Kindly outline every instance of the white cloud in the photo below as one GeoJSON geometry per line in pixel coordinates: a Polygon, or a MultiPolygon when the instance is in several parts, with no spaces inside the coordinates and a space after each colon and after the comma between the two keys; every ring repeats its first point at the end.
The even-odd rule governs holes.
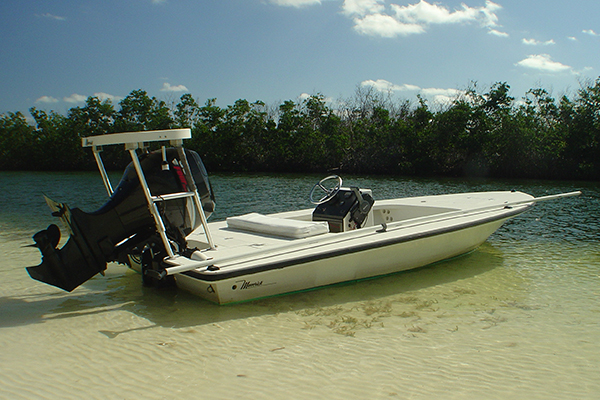
{"type": "Polygon", "coordinates": [[[439,24],[463,22],[466,20],[472,19],[473,16],[468,13],[462,12],[456,12],[452,13],[446,8],[437,4],[431,4],[425,1],[421,1],[418,3],[405,6],[401,6],[393,4],[391,7],[395,12],[396,16],[399,20],[414,23],[435,24],[439,24]]]}
{"type": "MultiPolygon", "coordinates": [[[[302,92],[296,99],[298,103],[301,103],[312,97],[321,97],[321,94],[312,94],[312,95],[305,92],[302,92]]],[[[336,101],[331,97],[323,97],[324,102],[328,104],[332,104],[336,101]]]]}
{"type": "Polygon", "coordinates": [[[187,87],[183,85],[175,85],[175,86],[168,84],[170,83],[165,82],[160,90],[161,91],[175,92],[179,92],[188,91],[187,87]]]}
{"type": "Polygon", "coordinates": [[[426,97],[433,99],[434,102],[442,104],[445,103],[451,103],[465,93],[464,91],[456,89],[426,88],[420,92],[426,97]]]}
{"type": "Polygon", "coordinates": [[[596,33],[594,30],[588,29],[590,30],[584,30],[581,32],[589,35],[592,36],[600,36],[600,34],[596,33]]]}
{"type": "MultiPolygon", "coordinates": [[[[429,25],[440,24],[456,24],[477,23],[483,27],[491,28],[498,26],[498,18],[495,12],[503,7],[488,0],[483,7],[469,7],[463,4],[460,9],[453,11],[437,3],[430,3],[424,0],[404,6],[393,4],[389,5],[391,10],[387,10],[383,0],[345,0],[342,6],[342,12],[347,16],[353,18],[355,24],[354,29],[361,34],[371,36],[378,36],[388,38],[424,33],[429,25]]],[[[500,36],[508,36],[507,34],[496,30],[491,30],[490,33],[500,36]]]]}
{"type": "Polygon", "coordinates": [[[509,34],[505,32],[500,31],[495,29],[490,29],[488,32],[488,34],[500,37],[509,37],[509,34]]]}
{"type": "Polygon", "coordinates": [[[321,4],[321,0],[270,0],[270,2],[276,5],[283,6],[299,8],[306,6],[321,4]]]}
{"type": "Polygon", "coordinates": [[[73,93],[71,96],[62,98],[64,99],[62,100],[69,103],[82,103],[86,101],[87,97],[83,95],[78,95],[80,94],[73,93]]]}
{"type": "Polygon", "coordinates": [[[462,3],[462,9],[451,11],[445,7],[439,4],[431,4],[426,1],[422,0],[419,3],[406,6],[393,5],[391,6],[399,20],[409,23],[416,23],[428,25],[431,24],[450,24],[478,22],[483,26],[491,27],[497,25],[498,18],[494,12],[502,7],[490,1],[486,1],[485,7],[481,7],[471,8],[462,3]]]}
{"type": "MultiPolygon", "coordinates": [[[[74,104],[85,103],[88,97],[87,96],[74,93],[69,96],[61,98],[63,102],[74,104]]],[[[97,97],[101,101],[109,100],[115,104],[124,98],[122,97],[112,95],[102,92],[93,93],[93,97],[97,97]]],[[[51,104],[60,102],[60,100],[56,98],[49,96],[42,96],[35,101],[35,103],[40,103],[51,104]]]]}
{"type": "Polygon", "coordinates": [[[436,96],[451,97],[455,97],[465,92],[462,91],[457,89],[452,89],[428,88],[424,88],[426,89],[422,89],[422,93],[427,96],[436,96]]]}
{"type": "Polygon", "coordinates": [[[517,66],[533,69],[543,72],[560,72],[572,70],[570,66],[551,60],[551,57],[547,54],[538,54],[536,55],[530,55],[526,58],[516,63],[517,66]]]}
{"type": "Polygon", "coordinates": [[[420,90],[420,87],[413,85],[406,84],[400,85],[394,84],[386,80],[380,79],[376,80],[366,80],[361,82],[361,86],[370,86],[379,91],[385,92],[394,91],[416,91],[420,90]]]}
{"type": "Polygon", "coordinates": [[[42,96],[35,101],[35,103],[44,103],[48,104],[55,103],[59,102],[59,100],[53,97],[49,96],[42,96]]]}
{"type": "Polygon", "coordinates": [[[482,16],[481,22],[483,22],[485,26],[491,27],[492,26],[498,26],[498,18],[495,12],[501,10],[503,7],[498,4],[494,3],[490,0],[486,0],[485,7],[481,7],[477,9],[482,16]]]}
{"type": "MultiPolygon", "coordinates": [[[[481,7],[469,7],[463,3],[459,9],[452,10],[438,3],[430,3],[424,0],[420,0],[414,4],[405,5],[390,4],[389,8],[385,5],[386,0],[344,0],[341,7],[342,13],[354,21],[354,28],[358,33],[369,36],[377,36],[387,38],[425,33],[427,27],[434,24],[459,24],[476,23],[483,27],[488,28],[490,34],[502,37],[508,37],[507,33],[491,29],[498,26],[498,19],[496,12],[503,7],[489,0],[485,0],[485,5],[481,7]]],[[[323,0],[268,0],[271,4],[298,8],[312,5],[321,4],[323,0]]]]}
{"type": "Polygon", "coordinates": [[[439,94],[432,97],[431,98],[433,103],[445,105],[451,104],[460,96],[456,95],[452,95],[448,96],[448,95],[439,94]]]}
{"type": "Polygon", "coordinates": [[[383,12],[385,8],[385,6],[381,4],[384,0],[345,0],[342,6],[343,13],[348,16],[352,16],[356,15],[360,16],[364,16],[368,14],[379,14],[383,12]]]}
{"type": "Polygon", "coordinates": [[[424,28],[417,24],[407,24],[399,21],[391,16],[383,14],[370,14],[360,19],[355,19],[355,24],[354,29],[361,34],[372,36],[378,36],[388,38],[399,36],[404,36],[412,34],[417,34],[425,32],[424,28]]]}
{"type": "Polygon", "coordinates": [[[93,96],[98,98],[101,101],[109,100],[114,103],[121,101],[124,98],[122,97],[112,95],[102,92],[96,92],[98,93],[94,93],[93,96]]]}
{"type": "Polygon", "coordinates": [[[396,92],[412,91],[417,92],[427,98],[437,103],[448,103],[453,101],[466,92],[456,89],[426,88],[420,88],[419,86],[407,84],[398,85],[382,79],[377,80],[366,80],[361,82],[361,86],[370,86],[378,91],[383,92],[398,91],[396,92]]]}
{"type": "Polygon", "coordinates": [[[535,39],[529,39],[523,38],[522,41],[523,44],[528,45],[534,46],[541,45],[554,45],[555,43],[554,39],[553,41],[552,39],[544,42],[541,42],[535,39]]]}
{"type": "Polygon", "coordinates": [[[53,19],[59,21],[65,21],[66,19],[66,17],[54,15],[49,13],[45,13],[40,15],[38,15],[44,18],[53,19]]]}

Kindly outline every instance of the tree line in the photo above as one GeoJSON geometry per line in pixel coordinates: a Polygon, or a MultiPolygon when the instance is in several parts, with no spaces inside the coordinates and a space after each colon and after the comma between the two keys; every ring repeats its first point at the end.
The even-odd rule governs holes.
{"type": "MultiPolygon", "coordinates": [[[[177,103],[170,104],[150,96],[143,90],[134,90],[115,107],[110,100],[89,97],[83,106],[69,109],[67,115],[30,108],[35,124],[30,124],[21,112],[3,114],[0,119],[0,170],[82,170],[96,168],[90,149],[81,148],[81,137],[119,132],[189,127],[193,136],[185,145],[201,154],[208,171],[263,172],[323,172],[334,171],[348,173],[391,174],[410,176],[460,176],[600,180],[600,78],[581,86],[572,97],[565,95],[557,100],[543,88],[530,89],[518,102],[510,94],[510,86],[505,82],[497,82],[482,94],[475,83],[450,102],[432,107],[419,95],[416,101],[393,101],[392,97],[368,87],[358,87],[352,98],[329,105],[321,93],[296,101],[288,100],[277,106],[269,106],[260,101],[251,102],[241,99],[226,107],[217,106],[216,99],[209,99],[201,107],[191,94],[184,94],[177,103]]],[[[105,149],[103,156],[107,169],[122,169],[129,161],[125,152],[119,149],[105,149]]]]}

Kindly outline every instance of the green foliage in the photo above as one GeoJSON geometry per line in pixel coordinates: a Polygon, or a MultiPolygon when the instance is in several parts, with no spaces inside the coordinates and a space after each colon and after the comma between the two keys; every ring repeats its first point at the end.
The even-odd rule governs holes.
{"type": "Polygon", "coordinates": [[[577,98],[572,102],[567,102],[566,98],[563,101],[565,118],[568,122],[565,125],[566,146],[565,153],[566,158],[570,166],[578,176],[588,179],[598,179],[600,166],[600,77],[594,83],[580,89],[577,98]]]}
{"type": "Polygon", "coordinates": [[[115,131],[122,132],[168,129],[173,123],[169,109],[164,101],[160,101],[153,97],[151,99],[144,90],[139,89],[133,91],[119,103],[120,109],[114,123],[116,128],[115,131]]]}
{"type": "MultiPolygon", "coordinates": [[[[67,116],[32,108],[33,127],[21,112],[0,115],[0,169],[60,169],[64,170],[92,168],[94,163],[89,151],[81,148],[81,137],[118,132],[190,127],[193,137],[185,146],[200,152],[209,171],[329,172],[366,173],[441,176],[478,176],[523,178],[600,179],[600,78],[581,87],[572,99],[564,95],[558,102],[543,88],[530,89],[522,100],[515,101],[506,82],[495,83],[485,93],[480,93],[474,84],[448,104],[432,109],[424,98],[418,96],[414,106],[408,100],[398,103],[371,88],[359,87],[352,98],[340,102],[333,108],[321,93],[297,101],[287,100],[272,108],[259,101],[252,103],[242,99],[224,108],[218,106],[215,99],[208,99],[202,107],[190,94],[184,94],[173,108],[142,90],[134,90],[114,108],[110,101],[89,96],[84,106],[70,109],[67,116]]],[[[105,149],[103,157],[107,168],[121,169],[129,161],[121,148],[105,149]]]]}
{"type": "Polygon", "coordinates": [[[71,120],[64,116],[53,111],[49,113],[33,108],[29,110],[35,120],[37,127],[33,132],[31,140],[31,152],[26,157],[25,162],[30,161],[36,169],[49,170],[65,170],[76,169],[81,166],[84,155],[81,145],[81,139],[77,132],[71,128],[71,120]]]}
{"type": "Polygon", "coordinates": [[[30,158],[35,147],[33,142],[34,134],[33,136],[34,128],[28,124],[24,116],[21,112],[5,114],[0,119],[0,170],[6,170],[25,169],[27,164],[23,161],[30,158]]]}

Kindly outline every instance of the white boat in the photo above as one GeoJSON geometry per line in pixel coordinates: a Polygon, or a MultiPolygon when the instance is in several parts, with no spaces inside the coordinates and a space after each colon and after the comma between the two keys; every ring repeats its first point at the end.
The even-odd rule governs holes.
{"type": "Polygon", "coordinates": [[[59,250],[60,229],[54,224],[32,237],[43,256],[41,265],[27,268],[32,278],[70,291],[106,268],[108,262],[120,262],[140,271],[146,285],[159,285],[176,282],[177,286],[218,304],[233,303],[390,274],[427,265],[472,251],[479,246],[506,221],[526,211],[539,201],[581,194],[574,192],[535,198],[528,194],[516,191],[481,192],[380,200],[375,201],[369,189],[343,185],[341,177],[331,176],[319,181],[309,194],[315,208],[265,215],[251,212],[212,223],[206,221],[216,205],[204,166],[196,153],[183,148],[183,140],[192,137],[189,129],[124,133],[82,138],[83,146],[92,148],[110,199],[100,210],[90,214],[46,198],[53,214],[62,220],[71,237],[59,250]],[[117,188],[113,189],[100,157],[102,146],[123,144],[133,159],[117,188]],[[154,151],[148,151],[147,146],[156,142],[170,142],[154,151]]]}

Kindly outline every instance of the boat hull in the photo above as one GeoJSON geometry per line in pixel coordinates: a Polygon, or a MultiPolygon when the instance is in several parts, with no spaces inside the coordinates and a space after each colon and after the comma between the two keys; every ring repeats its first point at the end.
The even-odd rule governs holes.
{"type": "Polygon", "coordinates": [[[225,304],[245,301],[326,286],[343,282],[365,279],[394,273],[424,266],[469,252],[477,248],[510,217],[486,221],[472,226],[458,226],[453,229],[430,230],[427,234],[394,237],[392,233],[382,232],[377,240],[372,240],[368,245],[350,246],[334,251],[323,252],[321,256],[300,257],[283,263],[275,260],[259,268],[249,269],[247,273],[221,277],[217,274],[207,276],[194,271],[174,275],[179,287],[215,303],[225,304]]]}

